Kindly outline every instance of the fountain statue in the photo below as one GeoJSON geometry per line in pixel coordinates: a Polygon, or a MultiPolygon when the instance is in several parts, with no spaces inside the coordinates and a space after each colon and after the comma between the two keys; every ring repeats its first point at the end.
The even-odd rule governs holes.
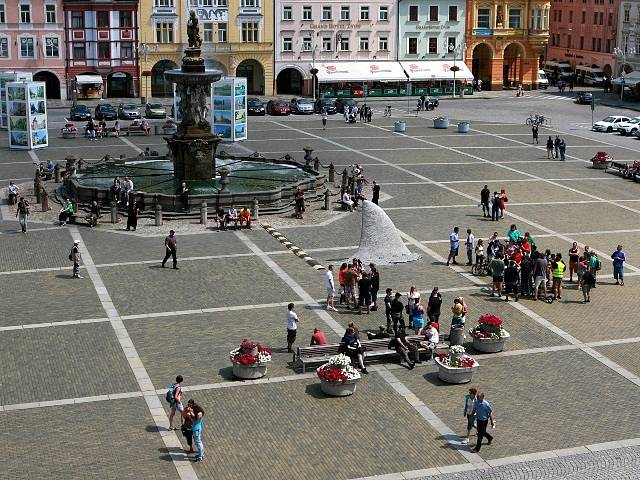
{"type": "Polygon", "coordinates": [[[211,83],[220,79],[221,71],[205,69],[204,60],[201,56],[201,38],[199,32],[198,19],[195,12],[191,11],[187,24],[188,46],[184,52],[181,69],[165,71],[165,78],[169,81],[176,84],[176,95],[181,98],[179,109],[182,120],[178,126],[176,133],[170,138],[164,138],[168,143],[174,162],[174,172],[177,179],[184,180],[201,180],[210,181],[215,175],[215,154],[220,138],[211,134],[211,127],[208,119],[209,113],[208,103],[210,96],[211,83]]]}

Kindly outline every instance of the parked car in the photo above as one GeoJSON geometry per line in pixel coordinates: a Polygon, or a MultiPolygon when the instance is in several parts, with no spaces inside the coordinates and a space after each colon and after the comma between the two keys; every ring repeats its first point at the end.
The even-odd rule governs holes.
{"type": "Polygon", "coordinates": [[[264,103],[258,98],[253,97],[249,97],[247,100],[247,111],[249,115],[258,115],[265,116],[265,110],[264,103]]]}
{"type": "Polygon", "coordinates": [[[118,117],[123,120],[140,119],[141,117],[137,104],[120,104],[118,108],[118,117]]]}
{"type": "Polygon", "coordinates": [[[73,121],[76,120],[88,120],[92,117],[90,109],[85,105],[80,104],[76,104],[70,108],[69,119],[73,121]]]}
{"type": "Polygon", "coordinates": [[[593,99],[593,95],[589,92],[578,92],[575,101],[578,104],[591,104],[591,103],[593,99]]]}
{"type": "Polygon", "coordinates": [[[623,116],[609,116],[604,119],[595,123],[592,130],[597,131],[605,132],[609,133],[617,129],[618,125],[622,122],[627,122],[630,120],[629,117],[623,116]]]}
{"type": "Polygon", "coordinates": [[[290,101],[289,105],[291,113],[308,114],[314,114],[314,106],[312,100],[305,98],[294,98],[290,101]]]}
{"type": "Polygon", "coordinates": [[[100,104],[95,107],[94,118],[97,120],[117,120],[117,111],[112,105],[108,104],[100,104]]]}
{"type": "Polygon", "coordinates": [[[166,118],[167,114],[166,109],[162,104],[155,103],[151,104],[152,103],[147,103],[145,109],[145,118],[166,118]]]}
{"type": "Polygon", "coordinates": [[[343,98],[335,100],[336,110],[339,113],[344,113],[345,107],[353,106],[357,106],[358,104],[359,103],[355,100],[350,98],[343,98]]]}
{"type": "Polygon", "coordinates": [[[289,103],[284,100],[280,99],[276,99],[274,100],[270,100],[267,104],[267,112],[271,115],[290,115],[290,110],[289,103]]]}
{"type": "Polygon", "coordinates": [[[317,99],[315,105],[315,111],[320,114],[324,110],[329,114],[334,114],[337,112],[336,108],[335,99],[323,98],[321,99],[317,99]]]}
{"type": "Polygon", "coordinates": [[[635,136],[636,132],[640,129],[640,115],[631,119],[627,122],[619,122],[617,129],[620,135],[630,135],[635,136]]]}

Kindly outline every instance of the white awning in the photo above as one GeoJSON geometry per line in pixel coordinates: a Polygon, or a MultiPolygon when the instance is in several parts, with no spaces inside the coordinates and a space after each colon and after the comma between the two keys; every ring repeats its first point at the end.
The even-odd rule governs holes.
{"type": "Polygon", "coordinates": [[[362,62],[331,62],[316,64],[318,71],[317,77],[319,82],[324,82],[373,81],[406,81],[407,78],[399,62],[384,61],[378,62],[362,62]]]}
{"type": "MultiPolygon", "coordinates": [[[[446,80],[453,80],[455,74],[450,70],[453,65],[453,60],[439,61],[433,61],[413,61],[415,62],[406,61],[400,62],[403,68],[409,76],[410,81],[446,80]]],[[[463,61],[456,61],[456,65],[459,69],[455,76],[456,80],[473,80],[473,75],[463,61]]]]}
{"type": "Polygon", "coordinates": [[[84,84],[102,84],[103,82],[103,78],[99,75],[76,75],[75,80],[77,85],[84,84]]]}
{"type": "MultiPolygon", "coordinates": [[[[633,71],[624,75],[624,82],[626,86],[636,85],[634,84],[640,83],[640,71],[633,71]]],[[[618,77],[614,79],[613,78],[612,83],[619,86],[622,82],[622,77],[618,77]]]]}

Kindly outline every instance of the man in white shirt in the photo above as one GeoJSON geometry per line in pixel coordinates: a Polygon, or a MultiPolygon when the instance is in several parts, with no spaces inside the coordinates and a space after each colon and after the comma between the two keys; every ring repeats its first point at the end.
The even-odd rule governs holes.
{"type": "Polygon", "coordinates": [[[287,318],[287,343],[288,345],[287,350],[290,354],[293,351],[292,346],[296,339],[298,324],[299,320],[297,315],[294,311],[294,304],[289,302],[288,307],[287,318]]]}
{"type": "Polygon", "coordinates": [[[450,262],[457,266],[456,257],[458,254],[459,242],[459,238],[458,234],[459,230],[459,227],[455,226],[449,237],[450,245],[450,251],[447,259],[446,266],[449,266],[450,262]]]}
{"type": "Polygon", "coordinates": [[[10,181],[8,188],[8,203],[9,205],[13,205],[17,203],[18,202],[19,192],[19,187],[13,182],[15,181],[10,181]]]}
{"type": "Polygon", "coordinates": [[[326,309],[329,310],[337,311],[334,305],[335,284],[333,274],[333,265],[328,265],[327,269],[324,275],[325,279],[325,285],[327,292],[326,309]]]}
{"type": "Polygon", "coordinates": [[[342,204],[346,206],[349,210],[349,211],[353,211],[354,202],[350,199],[352,198],[346,190],[343,192],[342,199],[342,204]]]}
{"type": "Polygon", "coordinates": [[[467,266],[469,266],[473,265],[473,253],[474,249],[475,237],[473,234],[471,229],[467,229],[467,239],[465,242],[466,250],[468,261],[467,266]]]}
{"type": "Polygon", "coordinates": [[[129,204],[129,199],[131,194],[134,193],[134,186],[133,182],[130,178],[125,176],[124,179],[122,188],[123,188],[125,194],[126,202],[127,207],[129,204]]]}
{"type": "Polygon", "coordinates": [[[425,331],[425,340],[420,342],[421,346],[429,350],[429,355],[431,359],[435,351],[439,342],[439,333],[434,327],[431,322],[428,322],[425,331]]]}

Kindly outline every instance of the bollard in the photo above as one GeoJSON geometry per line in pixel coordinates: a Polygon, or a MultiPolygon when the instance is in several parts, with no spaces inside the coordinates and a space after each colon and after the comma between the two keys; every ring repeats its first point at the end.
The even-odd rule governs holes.
{"type": "Polygon", "coordinates": [[[462,345],[464,342],[464,325],[452,325],[450,328],[450,333],[449,337],[450,347],[457,345],[462,345]]]}
{"type": "Polygon", "coordinates": [[[324,209],[328,211],[330,207],[330,193],[329,189],[326,189],[324,193],[324,209]]]}
{"type": "Polygon", "coordinates": [[[111,202],[110,203],[110,210],[111,222],[112,224],[116,224],[118,220],[118,218],[117,203],[113,201],[111,202]]]}
{"type": "Polygon", "coordinates": [[[314,164],[313,162],[314,167],[313,167],[316,172],[318,172],[320,167],[320,161],[318,157],[315,157],[314,160],[314,164]]]}
{"type": "Polygon", "coordinates": [[[257,222],[259,219],[259,203],[257,198],[254,198],[253,203],[254,220],[255,219],[257,222]]]}
{"type": "Polygon", "coordinates": [[[49,197],[47,192],[43,187],[42,189],[41,201],[42,205],[42,212],[46,212],[50,209],[49,204],[49,197]]]}
{"type": "Polygon", "coordinates": [[[334,183],[335,181],[335,167],[332,162],[329,166],[329,181],[330,183],[334,183]]]}
{"type": "Polygon", "coordinates": [[[163,224],[162,212],[162,208],[160,204],[156,202],[155,209],[155,226],[162,226],[163,224]]]}
{"type": "Polygon", "coordinates": [[[56,163],[54,167],[54,179],[55,183],[60,183],[61,181],[61,168],[59,163],[56,163]]]}
{"type": "Polygon", "coordinates": [[[346,168],[345,168],[342,173],[341,187],[343,190],[346,189],[347,183],[347,177],[348,173],[346,168]]]}
{"type": "Polygon", "coordinates": [[[207,225],[207,204],[204,200],[201,204],[200,211],[200,223],[205,226],[207,225]]]}
{"type": "Polygon", "coordinates": [[[37,177],[34,180],[34,192],[36,199],[36,203],[41,203],[41,190],[42,186],[41,185],[41,181],[39,176],[35,176],[37,177]]]}

